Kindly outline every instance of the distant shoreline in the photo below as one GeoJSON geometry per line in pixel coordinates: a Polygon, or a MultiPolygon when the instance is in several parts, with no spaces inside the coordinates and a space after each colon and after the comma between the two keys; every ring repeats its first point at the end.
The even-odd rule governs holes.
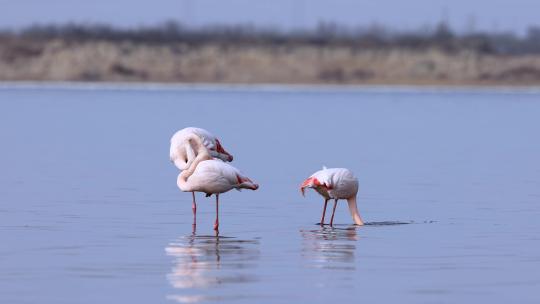
{"type": "Polygon", "coordinates": [[[325,47],[302,45],[270,46],[255,46],[251,45],[227,46],[216,44],[193,46],[177,43],[158,45],[150,45],[142,43],[97,41],[85,42],[69,42],[61,40],[31,41],[24,40],[0,44],[0,81],[54,81],[170,83],[174,84],[209,83],[231,85],[240,84],[349,85],[463,86],[540,86],[540,54],[518,55],[485,54],[470,50],[446,51],[434,48],[421,50],[401,49],[369,49],[346,46],[331,46],[325,47]]]}
{"type": "Polygon", "coordinates": [[[219,26],[207,28],[187,28],[170,20],[161,25],[137,28],[117,28],[107,25],[75,24],[31,26],[17,31],[0,30],[0,81],[76,81],[99,83],[103,82],[192,84],[203,83],[230,85],[263,84],[287,85],[386,86],[489,86],[540,86],[540,27],[531,26],[524,37],[513,33],[475,32],[460,33],[453,31],[444,21],[432,29],[409,32],[378,27],[352,29],[333,24],[321,24],[312,30],[287,32],[246,26],[219,26]]]}

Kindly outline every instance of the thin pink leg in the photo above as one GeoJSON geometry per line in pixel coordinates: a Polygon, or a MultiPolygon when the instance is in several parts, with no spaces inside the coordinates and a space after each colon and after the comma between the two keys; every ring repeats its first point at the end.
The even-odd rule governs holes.
{"type": "Polygon", "coordinates": [[[334,205],[333,208],[332,216],[331,217],[330,226],[334,226],[333,225],[334,216],[338,200],[339,199],[335,199],[334,205]]]}
{"type": "Polygon", "coordinates": [[[216,218],[214,226],[214,230],[218,231],[219,227],[219,194],[215,194],[216,196],[216,218]]]}
{"type": "Polygon", "coordinates": [[[193,218],[193,226],[197,225],[196,224],[196,215],[197,207],[196,203],[195,196],[194,192],[192,192],[192,196],[193,200],[192,204],[193,218]]]}
{"type": "Polygon", "coordinates": [[[321,220],[320,225],[323,226],[324,226],[324,222],[325,214],[327,207],[328,199],[325,199],[324,206],[324,207],[321,220]]]}

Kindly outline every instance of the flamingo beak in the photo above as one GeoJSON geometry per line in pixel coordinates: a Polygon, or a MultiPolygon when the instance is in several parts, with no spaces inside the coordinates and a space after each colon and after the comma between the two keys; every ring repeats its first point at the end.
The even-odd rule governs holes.
{"type": "Polygon", "coordinates": [[[307,179],[301,184],[300,189],[302,196],[305,196],[305,188],[312,188],[318,184],[319,184],[318,180],[317,179],[313,177],[310,177],[307,179]]]}
{"type": "Polygon", "coordinates": [[[224,149],[219,140],[216,139],[216,151],[219,153],[227,155],[229,163],[230,162],[233,160],[233,156],[224,149]]]}

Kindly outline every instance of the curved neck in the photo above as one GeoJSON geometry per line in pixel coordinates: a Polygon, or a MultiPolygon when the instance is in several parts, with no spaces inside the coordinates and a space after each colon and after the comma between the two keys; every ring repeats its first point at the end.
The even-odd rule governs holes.
{"type": "Polygon", "coordinates": [[[177,180],[177,184],[179,188],[183,191],[187,192],[191,191],[191,187],[190,186],[187,182],[187,177],[185,173],[187,171],[182,171],[178,176],[177,180]]]}
{"type": "Polygon", "coordinates": [[[211,160],[212,158],[208,150],[204,145],[201,140],[197,135],[192,135],[188,137],[188,145],[187,149],[191,149],[196,158],[189,157],[187,164],[187,168],[183,171],[179,177],[182,177],[186,181],[194,172],[200,162],[206,160],[211,160]]]}
{"type": "Polygon", "coordinates": [[[350,212],[353,220],[356,225],[364,225],[364,223],[361,218],[357,208],[356,197],[357,196],[355,196],[348,199],[347,200],[350,212]]]}

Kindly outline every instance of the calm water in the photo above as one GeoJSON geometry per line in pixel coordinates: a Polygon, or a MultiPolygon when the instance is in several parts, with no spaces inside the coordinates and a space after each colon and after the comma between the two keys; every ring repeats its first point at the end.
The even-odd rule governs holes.
{"type": "Polygon", "coordinates": [[[540,92],[472,90],[358,89],[352,90],[212,88],[114,88],[8,87],[0,87],[0,240],[0,303],[191,303],[206,302],[287,303],[403,302],[408,303],[540,303],[540,92]],[[169,138],[175,131],[186,126],[201,126],[216,134],[235,157],[234,165],[261,185],[258,191],[229,192],[221,197],[221,237],[213,236],[214,199],[198,195],[199,211],[197,231],[192,231],[191,196],[176,189],[177,170],[168,160],[169,138]],[[364,220],[372,224],[359,228],[353,227],[345,203],[338,206],[335,229],[317,227],[323,200],[311,191],[304,199],[297,189],[301,181],[323,165],[351,168],[360,180],[359,208],[364,220]]]}

